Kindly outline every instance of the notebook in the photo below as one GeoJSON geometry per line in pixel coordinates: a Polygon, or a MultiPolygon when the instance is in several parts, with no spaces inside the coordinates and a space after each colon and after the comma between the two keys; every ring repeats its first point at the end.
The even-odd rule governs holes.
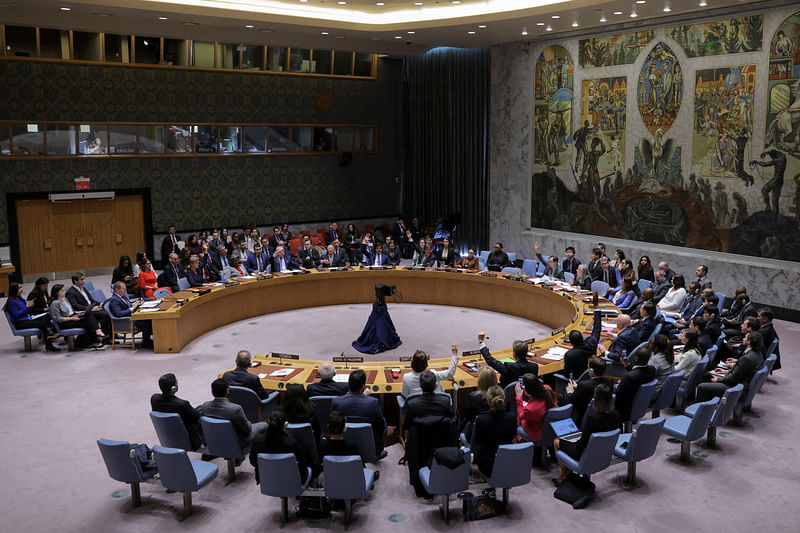
{"type": "Polygon", "coordinates": [[[558,438],[570,442],[577,442],[581,437],[581,432],[574,422],[572,418],[565,418],[565,419],[549,422],[552,428],[558,438]]]}

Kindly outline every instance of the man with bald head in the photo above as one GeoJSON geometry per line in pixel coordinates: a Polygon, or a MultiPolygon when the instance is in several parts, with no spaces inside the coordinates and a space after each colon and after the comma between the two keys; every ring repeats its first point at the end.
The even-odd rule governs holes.
{"type": "Polygon", "coordinates": [[[318,396],[340,396],[348,393],[348,382],[337,382],[333,380],[336,373],[333,363],[325,362],[319,365],[318,370],[319,382],[312,383],[307,386],[307,392],[309,397],[318,396]]]}
{"type": "Polygon", "coordinates": [[[237,353],[236,362],[236,368],[228,371],[224,373],[222,379],[230,386],[238,386],[248,388],[252,390],[258,395],[260,399],[266,399],[267,393],[257,375],[252,374],[248,371],[251,366],[251,355],[249,351],[245,350],[241,350],[237,353]]]}
{"type": "Polygon", "coordinates": [[[617,317],[616,323],[618,334],[607,351],[601,347],[602,354],[616,360],[620,360],[624,354],[627,356],[631,355],[634,348],[641,343],[638,328],[633,325],[629,315],[622,314],[617,317]]]}

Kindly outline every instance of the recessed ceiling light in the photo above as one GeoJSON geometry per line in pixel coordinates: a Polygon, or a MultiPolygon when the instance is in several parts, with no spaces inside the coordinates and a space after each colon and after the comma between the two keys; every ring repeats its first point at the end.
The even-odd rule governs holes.
{"type": "Polygon", "coordinates": [[[157,20],[163,21],[168,20],[168,17],[161,16],[157,18],[159,19],[157,20]]]}
{"type": "Polygon", "coordinates": [[[484,25],[478,25],[478,28],[483,29],[484,29],[488,26],[484,25]]]}
{"type": "Polygon", "coordinates": [[[624,13],[621,11],[614,11],[613,14],[616,15],[621,15],[624,13]]]}
{"type": "Polygon", "coordinates": [[[306,3],[309,1],[307,0],[298,0],[302,3],[306,3]]]}
{"type": "Polygon", "coordinates": [[[601,24],[602,23],[605,23],[607,20],[605,16],[603,14],[600,19],[601,24]]]}
{"type": "Polygon", "coordinates": [[[671,8],[669,6],[665,6],[663,9],[663,12],[671,12],[671,8]]]}
{"type": "Polygon", "coordinates": [[[181,24],[188,26],[198,26],[199,24],[200,23],[188,21],[185,21],[181,24]]]}
{"type": "Polygon", "coordinates": [[[646,0],[636,0],[636,3],[639,4],[645,4],[646,2],[646,0]]]}
{"type": "Polygon", "coordinates": [[[539,26],[544,26],[544,22],[537,22],[536,25],[539,26]]]}
{"type": "Polygon", "coordinates": [[[706,7],[708,5],[706,0],[701,0],[699,4],[700,7],[706,7]]]}
{"type": "Polygon", "coordinates": [[[460,0],[452,0],[452,2],[450,3],[455,4],[459,4],[461,3],[460,0]]]}
{"type": "Polygon", "coordinates": [[[60,10],[63,11],[71,11],[71,8],[69,7],[60,7],[60,10]]]}
{"type": "Polygon", "coordinates": [[[323,31],[322,30],[321,35],[328,35],[329,33],[330,32],[323,31]]]}
{"type": "Polygon", "coordinates": [[[554,19],[560,19],[560,15],[552,15],[551,18],[554,19]]]}
{"type": "Polygon", "coordinates": [[[572,23],[572,27],[578,27],[579,25],[579,24],[577,21],[572,23]]]}
{"type": "Polygon", "coordinates": [[[414,5],[417,6],[422,6],[423,4],[423,2],[415,2],[414,5]]]}
{"type": "Polygon", "coordinates": [[[263,28],[258,31],[260,31],[266,33],[271,33],[275,30],[267,28],[263,28]]]}
{"type": "Polygon", "coordinates": [[[340,5],[346,5],[347,2],[342,0],[338,1],[337,3],[340,5]]]}
{"type": "Polygon", "coordinates": [[[524,29],[521,33],[521,35],[526,36],[528,35],[528,32],[525,30],[524,29]]]}
{"type": "Polygon", "coordinates": [[[552,31],[552,27],[548,25],[546,29],[547,32],[552,31]]]}
{"type": "Polygon", "coordinates": [[[415,34],[415,31],[409,31],[407,32],[410,36],[411,35],[415,34]]]}
{"type": "Polygon", "coordinates": [[[395,39],[402,39],[402,36],[394,36],[395,39]]]}
{"type": "Polygon", "coordinates": [[[246,27],[244,28],[254,28],[254,26],[249,24],[244,26],[246,27]]]}
{"type": "Polygon", "coordinates": [[[638,17],[637,13],[634,11],[630,13],[630,18],[634,18],[638,17]]]}
{"type": "Polygon", "coordinates": [[[379,6],[383,6],[386,4],[383,2],[376,2],[376,5],[379,6]]]}

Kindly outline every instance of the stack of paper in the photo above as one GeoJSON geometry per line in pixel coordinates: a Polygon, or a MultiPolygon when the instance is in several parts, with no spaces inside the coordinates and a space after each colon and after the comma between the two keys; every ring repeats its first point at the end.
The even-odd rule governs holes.
{"type": "Polygon", "coordinates": [[[568,349],[563,347],[558,346],[554,346],[547,350],[547,352],[541,358],[556,361],[564,360],[563,359],[568,349]]]}
{"type": "Polygon", "coordinates": [[[285,377],[292,374],[295,370],[291,368],[284,368],[282,369],[276,370],[269,374],[270,377],[285,377]]]}

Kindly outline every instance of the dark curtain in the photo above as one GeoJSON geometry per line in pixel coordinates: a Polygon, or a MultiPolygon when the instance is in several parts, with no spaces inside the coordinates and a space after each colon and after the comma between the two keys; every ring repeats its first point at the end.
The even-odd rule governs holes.
{"type": "Polygon", "coordinates": [[[476,49],[437,48],[419,57],[409,57],[404,60],[405,151],[406,156],[403,210],[407,217],[417,216],[423,226],[433,226],[441,216],[460,212],[461,222],[456,232],[456,248],[487,249],[489,234],[489,164],[488,149],[490,78],[490,47],[476,49]]]}

